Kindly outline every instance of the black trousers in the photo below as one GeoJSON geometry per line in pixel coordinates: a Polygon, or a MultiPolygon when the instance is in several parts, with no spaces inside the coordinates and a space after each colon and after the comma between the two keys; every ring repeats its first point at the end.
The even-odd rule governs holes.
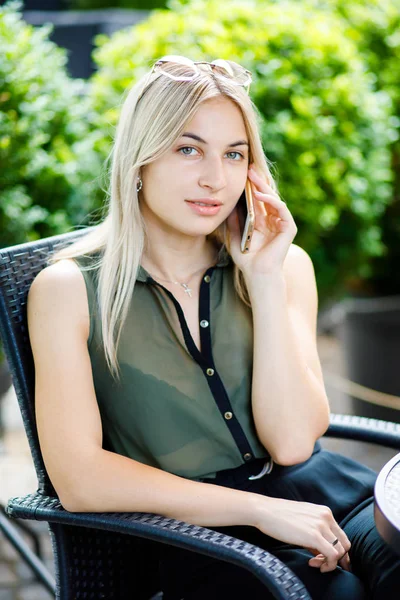
{"type": "MultiPolygon", "coordinates": [[[[346,533],[352,545],[349,553],[353,572],[344,571],[339,565],[333,572],[323,573],[307,564],[313,555],[303,548],[283,543],[264,534],[256,528],[248,526],[208,527],[214,530],[249,542],[267,550],[277,557],[295,572],[304,584],[313,600],[398,600],[400,592],[400,559],[380,537],[375,526],[373,514],[373,487],[377,474],[370,469],[340,454],[323,449],[317,441],[312,457],[303,463],[288,467],[275,465],[271,473],[256,480],[249,480],[247,476],[261,472],[264,460],[258,459],[238,468],[219,472],[216,479],[203,479],[202,481],[264,495],[327,505],[331,508],[336,520],[346,533]]],[[[165,600],[208,600],[235,599],[268,600],[274,598],[259,579],[248,571],[230,563],[171,546],[162,545],[159,566],[160,578],[165,600]]]]}

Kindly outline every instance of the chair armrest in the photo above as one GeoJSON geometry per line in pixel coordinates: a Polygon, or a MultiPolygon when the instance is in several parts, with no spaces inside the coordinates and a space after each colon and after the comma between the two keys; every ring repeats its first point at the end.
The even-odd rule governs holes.
{"type": "Polygon", "coordinates": [[[6,512],[10,517],[37,520],[104,530],[132,535],[175,546],[235,564],[251,572],[260,579],[275,597],[281,600],[311,600],[303,584],[291,570],[277,558],[265,550],[239,539],[205,528],[174,519],[151,513],[72,513],[65,510],[57,498],[43,496],[37,492],[23,497],[10,498],[6,507],[6,512]]]}
{"type": "Polygon", "coordinates": [[[324,436],[338,438],[370,442],[386,447],[400,450],[400,424],[387,421],[369,418],[351,415],[337,414],[330,414],[330,425],[324,436]]]}

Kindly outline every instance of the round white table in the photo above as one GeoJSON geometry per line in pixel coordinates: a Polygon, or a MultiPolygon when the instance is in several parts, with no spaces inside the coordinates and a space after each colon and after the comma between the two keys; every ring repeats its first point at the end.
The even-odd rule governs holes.
{"type": "Polygon", "coordinates": [[[374,514],[376,526],[380,535],[394,550],[400,554],[400,452],[386,463],[380,472],[376,480],[374,494],[375,498],[374,507],[374,514]]]}

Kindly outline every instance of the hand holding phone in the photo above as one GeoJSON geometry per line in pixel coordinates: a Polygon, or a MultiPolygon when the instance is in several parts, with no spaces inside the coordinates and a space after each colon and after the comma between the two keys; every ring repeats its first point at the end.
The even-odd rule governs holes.
{"type": "MultiPolygon", "coordinates": [[[[284,261],[293,240],[297,233],[297,226],[285,202],[281,200],[273,182],[268,183],[267,173],[259,174],[253,165],[249,166],[245,189],[228,218],[228,233],[234,232],[235,243],[229,246],[232,250],[232,258],[246,278],[246,282],[251,282],[253,272],[266,274],[275,273],[283,268],[284,261]],[[250,256],[244,257],[247,252],[250,256]]],[[[229,234],[228,245],[232,240],[229,234]]]]}

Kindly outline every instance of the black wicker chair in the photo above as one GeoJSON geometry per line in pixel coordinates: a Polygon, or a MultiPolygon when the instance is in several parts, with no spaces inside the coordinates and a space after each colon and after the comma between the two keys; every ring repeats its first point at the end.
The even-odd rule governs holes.
{"type": "MultiPolygon", "coordinates": [[[[26,531],[28,524],[22,524],[21,519],[47,521],[54,553],[56,581],[42,563],[39,549],[32,551],[18,533],[12,520],[0,513],[0,528],[30,567],[39,581],[59,600],[131,600],[148,600],[153,597],[163,597],[158,575],[158,550],[160,543],[170,544],[232,563],[251,572],[260,579],[276,598],[283,600],[305,600],[310,598],[304,586],[290,569],[267,551],[238,539],[220,534],[212,530],[154,514],[140,513],[71,513],[63,509],[45,469],[39,446],[34,413],[34,365],[27,328],[26,303],[28,290],[37,273],[46,266],[48,257],[56,250],[73,242],[88,230],[82,230],[0,250],[0,332],[16,392],[38,479],[38,490],[24,497],[10,498],[6,508],[7,515],[26,531]]],[[[332,415],[328,436],[371,442],[400,450],[400,425],[345,415],[332,415]]]]}

